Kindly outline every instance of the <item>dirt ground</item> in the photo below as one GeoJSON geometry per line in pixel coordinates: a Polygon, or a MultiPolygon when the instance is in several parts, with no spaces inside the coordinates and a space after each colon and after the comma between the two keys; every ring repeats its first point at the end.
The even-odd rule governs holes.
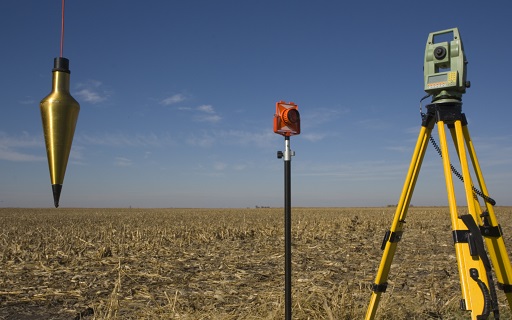
{"type": "MultiPolygon", "coordinates": [[[[2,253],[0,263],[0,319],[194,319],[284,319],[284,217],[283,208],[233,209],[26,209],[0,208],[0,240],[2,253]]],[[[384,234],[391,226],[394,208],[292,208],[292,294],[294,319],[363,319],[382,253],[380,248],[384,234]]],[[[471,314],[458,308],[461,295],[448,209],[442,207],[414,208],[409,209],[403,238],[400,242],[390,272],[387,291],[383,294],[375,319],[469,319],[471,314]]],[[[505,244],[512,249],[512,207],[496,207],[496,213],[503,230],[505,244]]],[[[504,293],[498,291],[502,319],[512,319],[504,293]]]]}

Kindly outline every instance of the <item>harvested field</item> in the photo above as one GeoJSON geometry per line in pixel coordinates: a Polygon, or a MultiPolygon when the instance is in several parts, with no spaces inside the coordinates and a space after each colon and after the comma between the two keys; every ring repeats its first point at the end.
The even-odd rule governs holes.
{"type": "MultiPolygon", "coordinates": [[[[0,213],[1,232],[0,289],[0,319],[283,319],[284,315],[284,256],[283,209],[50,209],[23,209],[1,208],[0,213]]],[[[293,319],[362,319],[369,301],[371,289],[382,254],[380,247],[384,233],[391,225],[394,208],[292,208],[293,262],[293,319]]],[[[459,310],[460,288],[447,208],[414,208],[409,210],[404,236],[398,247],[389,278],[389,286],[380,303],[376,319],[470,319],[469,313],[459,310]]],[[[512,249],[512,207],[496,207],[496,213],[502,226],[506,245],[512,249]]],[[[503,320],[512,318],[503,293],[498,291],[503,320]]]]}

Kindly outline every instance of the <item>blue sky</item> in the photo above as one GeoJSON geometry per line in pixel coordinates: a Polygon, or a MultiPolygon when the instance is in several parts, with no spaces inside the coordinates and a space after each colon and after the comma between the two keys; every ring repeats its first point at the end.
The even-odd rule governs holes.
{"type": "MultiPolygon", "coordinates": [[[[423,61],[428,33],[458,26],[468,60],[468,79],[473,84],[463,98],[463,107],[490,194],[501,205],[512,205],[512,142],[510,93],[512,69],[510,36],[512,4],[508,1],[453,1],[440,4],[412,1],[133,1],[67,0],[64,56],[70,60],[72,95],[79,101],[81,108],[60,202],[62,207],[241,207],[283,206],[283,160],[276,159],[276,151],[284,149],[284,138],[272,132],[272,119],[277,100],[297,102],[302,118],[302,134],[291,138],[291,149],[297,153],[292,160],[292,206],[381,206],[397,203],[420,127],[418,104],[423,92],[423,61]]],[[[0,207],[53,207],[53,203],[38,102],[50,92],[53,58],[59,55],[61,0],[19,0],[0,3],[0,28],[2,36],[0,94],[4,116],[0,117],[0,207]]],[[[429,145],[412,201],[413,205],[447,205],[441,158],[429,145]]],[[[456,182],[459,205],[465,204],[460,182],[456,182]]]]}

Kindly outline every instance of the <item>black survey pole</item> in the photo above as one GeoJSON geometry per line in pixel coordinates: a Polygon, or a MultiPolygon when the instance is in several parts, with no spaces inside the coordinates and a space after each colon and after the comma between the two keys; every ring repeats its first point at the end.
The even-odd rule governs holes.
{"type": "Polygon", "coordinates": [[[290,137],[285,137],[285,144],[287,145],[287,149],[285,152],[284,166],[285,176],[284,175],[285,183],[285,320],[292,320],[292,311],[291,274],[292,270],[291,259],[291,156],[286,160],[286,154],[289,149],[290,137]]]}
{"type": "Polygon", "coordinates": [[[290,148],[290,137],[285,135],[285,149],[284,153],[278,153],[278,157],[284,157],[284,206],[285,210],[284,215],[285,250],[285,320],[292,320],[292,283],[291,279],[292,269],[291,256],[292,258],[291,245],[291,173],[291,156],[294,155],[290,148]]]}
{"type": "Polygon", "coordinates": [[[292,239],[291,234],[291,157],[295,155],[290,148],[290,136],[300,134],[300,115],[298,111],[298,106],[292,102],[288,103],[281,101],[276,104],[276,112],[274,116],[274,133],[285,136],[285,151],[278,151],[277,155],[279,159],[284,158],[284,187],[285,191],[284,198],[285,216],[284,222],[285,244],[285,320],[292,320],[292,265],[291,260],[292,256],[291,247],[291,243],[292,239]]]}

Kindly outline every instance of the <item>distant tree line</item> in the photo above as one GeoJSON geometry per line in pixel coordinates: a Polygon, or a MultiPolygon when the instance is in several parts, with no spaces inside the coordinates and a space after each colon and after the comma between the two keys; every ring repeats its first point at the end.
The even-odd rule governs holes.
{"type": "MultiPolygon", "coordinates": [[[[387,207],[396,207],[399,205],[397,204],[388,204],[387,207]]],[[[410,204],[409,207],[414,207],[414,205],[410,204]]]]}

